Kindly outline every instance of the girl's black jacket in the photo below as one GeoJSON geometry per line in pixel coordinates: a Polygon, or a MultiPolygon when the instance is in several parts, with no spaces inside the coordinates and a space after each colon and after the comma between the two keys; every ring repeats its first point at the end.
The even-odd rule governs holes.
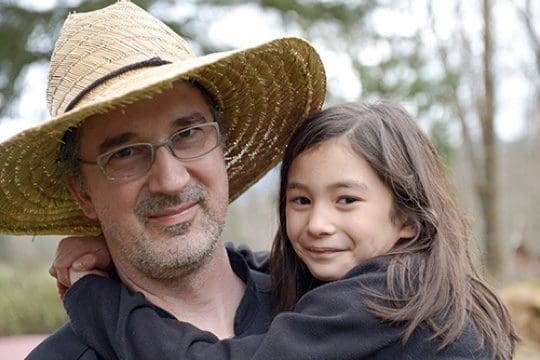
{"type": "Polygon", "coordinates": [[[88,276],[78,281],[66,295],[65,304],[74,332],[80,336],[105,359],[187,359],[191,360],[248,359],[340,360],[355,359],[485,359],[492,358],[490,350],[481,346],[481,338],[470,322],[458,340],[441,350],[439,340],[433,337],[433,333],[427,326],[419,326],[407,343],[402,344],[401,337],[406,325],[387,322],[373,315],[368,308],[367,302],[374,299],[365,292],[366,288],[382,294],[387,294],[386,274],[389,257],[380,257],[362,263],[351,271],[342,279],[324,284],[305,294],[298,302],[294,312],[284,312],[275,317],[267,333],[234,338],[221,341],[211,333],[202,331],[187,323],[180,322],[171,316],[163,316],[163,311],[150,304],[141,293],[134,293],[119,282],[96,276],[88,276]]]}

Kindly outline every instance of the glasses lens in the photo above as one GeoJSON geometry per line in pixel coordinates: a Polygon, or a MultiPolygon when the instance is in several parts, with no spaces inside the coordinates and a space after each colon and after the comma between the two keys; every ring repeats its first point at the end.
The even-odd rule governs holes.
{"type": "Polygon", "coordinates": [[[123,147],[115,150],[105,156],[100,164],[108,177],[114,179],[127,178],[143,174],[150,168],[152,160],[152,146],[149,144],[136,144],[123,147]]]}
{"type": "Polygon", "coordinates": [[[203,124],[185,129],[184,129],[174,134],[171,138],[170,143],[176,157],[184,160],[197,158],[206,154],[218,146],[218,135],[217,128],[212,124],[203,124]]]}
{"type": "Polygon", "coordinates": [[[188,160],[197,158],[205,155],[217,147],[219,143],[219,132],[216,123],[206,123],[181,130],[172,135],[169,139],[162,143],[154,144],[146,143],[134,144],[121,147],[105,153],[97,157],[97,163],[106,177],[110,180],[131,178],[143,175],[152,167],[154,149],[162,146],[166,146],[173,152],[175,157],[182,160],[188,160]]]}

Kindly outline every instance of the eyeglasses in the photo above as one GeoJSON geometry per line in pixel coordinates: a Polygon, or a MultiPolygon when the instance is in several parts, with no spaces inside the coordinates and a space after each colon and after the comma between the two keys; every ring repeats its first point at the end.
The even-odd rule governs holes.
{"type": "Polygon", "coordinates": [[[157,144],[147,143],[138,143],[122,146],[111,150],[97,156],[95,161],[87,161],[79,158],[80,163],[97,165],[106,179],[111,180],[123,180],[130,179],[144,175],[150,169],[154,162],[156,149],[160,147],[165,146],[171,153],[175,157],[180,160],[193,160],[201,157],[207,154],[216,148],[220,142],[220,134],[217,122],[211,122],[209,123],[204,123],[179,130],[163,141],[157,144]]]}

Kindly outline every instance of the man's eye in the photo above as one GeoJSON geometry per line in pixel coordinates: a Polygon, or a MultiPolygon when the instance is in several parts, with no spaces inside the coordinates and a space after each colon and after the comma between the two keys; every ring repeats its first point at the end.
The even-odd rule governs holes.
{"type": "Polygon", "coordinates": [[[142,155],[145,151],[143,146],[130,146],[119,149],[112,154],[109,159],[113,161],[124,160],[132,158],[138,156],[142,155]]]}
{"type": "Polygon", "coordinates": [[[182,138],[187,138],[191,136],[195,133],[195,129],[191,128],[191,129],[184,130],[178,133],[177,136],[177,137],[182,138]]]}
{"type": "Polygon", "coordinates": [[[183,140],[196,137],[197,136],[202,132],[202,129],[198,127],[193,127],[181,131],[177,133],[174,137],[173,141],[176,140],[183,140]]]}
{"type": "Polygon", "coordinates": [[[126,148],[121,149],[113,153],[112,158],[120,159],[132,156],[134,152],[134,149],[130,147],[126,147],[126,148]]]}

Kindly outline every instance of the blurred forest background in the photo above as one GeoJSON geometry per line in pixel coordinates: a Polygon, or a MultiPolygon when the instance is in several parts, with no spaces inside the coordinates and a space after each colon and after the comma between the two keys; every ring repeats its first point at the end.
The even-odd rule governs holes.
{"type": "MultiPolygon", "coordinates": [[[[272,38],[288,35],[300,36],[310,40],[321,54],[328,73],[328,104],[359,99],[386,97],[399,101],[415,114],[446,160],[462,203],[469,215],[478,239],[478,258],[491,282],[506,296],[525,339],[538,341],[520,354],[521,358],[539,358],[540,334],[540,230],[540,37],[540,0],[187,0],[133,0],[163,20],[190,41],[196,53],[201,54],[254,44],[272,38]]],[[[48,118],[45,101],[48,59],[67,13],[89,11],[111,4],[113,0],[0,0],[0,139],[48,118]]],[[[0,335],[49,332],[65,319],[55,294],[54,283],[46,273],[59,237],[21,237],[0,234],[0,335]]],[[[238,244],[245,243],[257,249],[269,249],[276,226],[277,168],[230,207],[225,239],[238,244]]]]}

